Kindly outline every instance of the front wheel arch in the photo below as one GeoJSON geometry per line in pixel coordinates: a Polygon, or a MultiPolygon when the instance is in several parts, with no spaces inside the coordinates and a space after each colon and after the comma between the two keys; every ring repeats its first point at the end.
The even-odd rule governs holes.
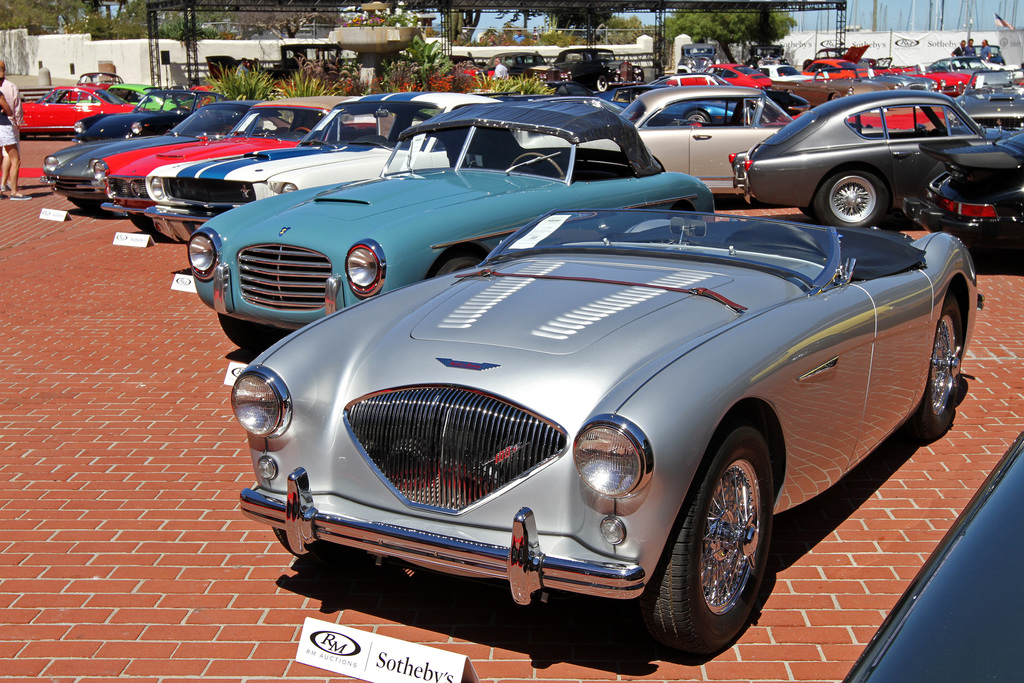
{"type": "Polygon", "coordinates": [[[427,278],[431,278],[437,276],[445,265],[457,259],[467,259],[472,258],[479,262],[486,258],[488,252],[483,248],[476,244],[469,243],[457,245],[450,247],[437,256],[427,273],[427,278]]]}

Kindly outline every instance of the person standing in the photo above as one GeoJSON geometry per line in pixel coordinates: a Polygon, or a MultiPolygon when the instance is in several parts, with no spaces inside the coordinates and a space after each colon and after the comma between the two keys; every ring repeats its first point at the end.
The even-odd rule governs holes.
{"type": "Polygon", "coordinates": [[[967,45],[966,40],[961,40],[960,45],[955,48],[951,53],[953,57],[959,57],[965,55],[965,50],[967,45]]]}
{"type": "Polygon", "coordinates": [[[983,39],[981,48],[979,52],[979,56],[985,61],[989,61],[991,54],[991,47],[987,39],[983,39]]]}
{"type": "Polygon", "coordinates": [[[968,40],[967,46],[964,49],[963,56],[976,56],[976,50],[974,46],[974,39],[972,38],[968,40]]]}
{"type": "Polygon", "coordinates": [[[494,78],[499,79],[506,79],[509,77],[509,73],[508,69],[502,62],[500,56],[495,58],[494,74],[494,78]]]}
{"type": "Polygon", "coordinates": [[[24,115],[19,90],[15,84],[6,78],[6,63],[0,59],[0,146],[2,157],[2,173],[0,173],[0,192],[9,191],[12,199],[30,199],[18,191],[18,184],[20,168],[20,128],[24,123],[24,115]]]}

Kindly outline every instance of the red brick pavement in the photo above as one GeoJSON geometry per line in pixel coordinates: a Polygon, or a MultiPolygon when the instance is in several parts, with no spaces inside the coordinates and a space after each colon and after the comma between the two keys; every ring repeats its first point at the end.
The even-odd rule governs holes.
{"type": "Polygon", "coordinates": [[[486,681],[829,681],[842,678],[891,605],[1022,426],[1023,282],[1017,256],[980,255],[979,276],[987,300],[965,368],[967,391],[950,434],[926,448],[892,438],[844,480],[816,500],[778,516],[762,608],[737,644],[712,659],[683,656],[651,643],[632,604],[568,596],[528,607],[515,606],[506,590],[355,559],[349,566],[327,569],[291,559],[266,529],[240,517],[236,493],[252,482],[243,432],[231,416],[223,376],[229,360],[247,360],[223,337],[211,312],[193,295],[170,290],[172,275],[186,264],[182,245],[163,242],[142,250],[112,245],[114,231],[134,231],[127,221],[83,215],[40,185],[28,182],[31,202],[0,201],[0,307],[5,322],[0,347],[0,653],[0,678],[81,682],[115,678],[166,682],[199,678],[222,681],[329,680],[329,673],[293,662],[303,618],[314,617],[467,654],[486,681]],[[60,223],[37,219],[41,208],[71,209],[71,221],[60,223]]]}

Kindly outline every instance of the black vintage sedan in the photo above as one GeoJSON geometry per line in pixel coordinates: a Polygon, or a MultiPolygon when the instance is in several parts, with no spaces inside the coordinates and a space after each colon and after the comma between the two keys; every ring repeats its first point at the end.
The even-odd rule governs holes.
{"type": "Polygon", "coordinates": [[[816,106],[744,154],[736,155],[733,162],[734,184],[749,199],[777,205],[795,206],[822,223],[839,227],[869,226],[879,223],[891,209],[900,208],[905,197],[923,195],[930,181],[942,172],[942,162],[921,152],[921,143],[964,147],[1006,135],[1000,131],[982,129],[948,96],[927,91],[893,90],[845,97],[816,106]]]}
{"type": "Polygon", "coordinates": [[[201,106],[225,99],[221,94],[207,91],[177,90],[149,90],[132,111],[119,114],[96,115],[79,120],[74,126],[76,134],[72,140],[77,143],[106,139],[138,137],[164,134],[186,118],[201,106]]]}
{"type": "Polygon", "coordinates": [[[986,144],[950,147],[922,145],[922,151],[945,166],[946,172],[931,181],[923,197],[910,197],[903,200],[904,212],[919,225],[933,232],[948,232],[957,236],[969,247],[991,247],[1024,248],[1024,137],[1024,133],[1019,132],[1011,137],[986,144]]]}
{"type": "Polygon", "coordinates": [[[914,681],[933,683],[961,683],[967,681],[1019,681],[1024,667],[1021,620],[1020,571],[1024,534],[1017,518],[1024,489],[1024,435],[1019,436],[1002,458],[903,594],[848,675],[845,683],[890,683],[914,681]]]}

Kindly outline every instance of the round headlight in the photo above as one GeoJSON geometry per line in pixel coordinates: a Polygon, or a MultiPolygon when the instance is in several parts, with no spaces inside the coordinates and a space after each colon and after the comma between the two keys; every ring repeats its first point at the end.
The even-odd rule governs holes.
{"type": "Polygon", "coordinates": [[[50,173],[54,173],[59,165],[59,160],[54,155],[49,155],[44,159],[43,166],[45,172],[50,173]]]}
{"type": "Polygon", "coordinates": [[[188,256],[190,265],[197,277],[204,279],[208,278],[217,262],[217,250],[213,240],[210,236],[202,232],[196,232],[191,237],[188,243],[188,256]]]}
{"type": "Polygon", "coordinates": [[[298,190],[297,184],[290,182],[272,182],[269,186],[271,190],[274,194],[281,194],[298,190]]]}
{"type": "Polygon", "coordinates": [[[108,173],[109,168],[106,162],[101,159],[90,161],[95,185],[96,184],[102,184],[105,182],[107,171],[108,173]]]}
{"type": "Polygon", "coordinates": [[[148,180],[149,186],[149,193],[152,198],[157,201],[163,200],[166,197],[164,189],[163,179],[159,177],[153,177],[148,180]]]}
{"type": "Polygon", "coordinates": [[[136,135],[140,135],[143,131],[144,128],[142,122],[136,121],[131,124],[131,132],[136,135]]]}
{"type": "Polygon", "coordinates": [[[235,417],[247,432],[255,436],[264,437],[282,433],[287,427],[290,416],[290,400],[283,382],[274,373],[262,368],[258,370],[244,372],[236,381],[233,387],[231,402],[235,417]]]}
{"type": "Polygon", "coordinates": [[[650,455],[646,441],[639,429],[621,418],[610,418],[614,421],[600,419],[590,423],[581,430],[574,443],[574,459],[579,475],[588,486],[599,493],[611,497],[624,497],[635,491],[645,480],[651,469],[650,455]]]}
{"type": "Polygon", "coordinates": [[[73,129],[76,134],[81,134],[85,132],[86,128],[82,121],[76,121],[73,125],[73,129]]]}
{"type": "Polygon", "coordinates": [[[379,292],[383,285],[386,267],[382,248],[375,242],[368,240],[364,243],[357,244],[349,250],[346,260],[345,270],[351,288],[357,296],[364,298],[379,292]]]}

